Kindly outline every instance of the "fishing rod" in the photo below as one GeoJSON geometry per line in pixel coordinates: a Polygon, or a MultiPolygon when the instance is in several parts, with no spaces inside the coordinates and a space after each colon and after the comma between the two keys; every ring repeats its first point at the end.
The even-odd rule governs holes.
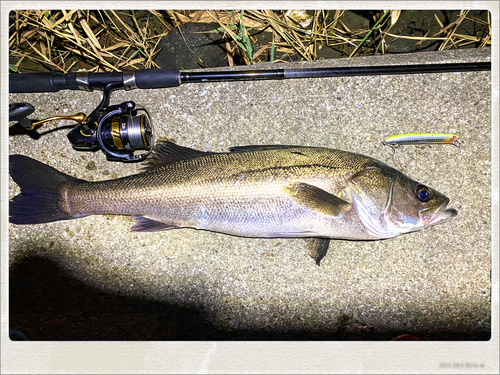
{"type": "Polygon", "coordinates": [[[124,90],[141,89],[153,89],[173,87],[188,83],[233,81],[271,80],[327,77],[414,74],[481,71],[491,70],[491,62],[478,62],[474,63],[463,63],[375,66],[338,67],[330,68],[276,69],[263,70],[188,72],[171,69],[145,69],[132,71],[97,73],[81,72],[64,74],[58,72],[9,74],[9,93],[27,93],[56,92],[62,90],[81,90],[86,91],[103,90],[110,83],[122,82],[124,90]]]}
{"type": "Polygon", "coordinates": [[[16,121],[29,131],[34,131],[35,127],[50,121],[63,120],[73,120],[79,124],[67,134],[68,138],[76,150],[103,150],[108,160],[133,161],[143,160],[152,150],[154,143],[154,132],[151,118],[145,108],[137,107],[133,101],[127,101],[117,105],[109,105],[111,93],[116,90],[151,89],[174,87],[187,83],[266,80],[330,77],[436,73],[482,71],[491,70],[491,62],[467,63],[374,66],[358,66],[326,68],[278,69],[267,69],[236,71],[219,71],[197,72],[181,71],[173,69],[148,69],[118,72],[92,73],[88,72],[62,73],[57,72],[9,74],[9,93],[28,93],[57,92],[61,90],[103,91],[101,103],[88,116],[82,113],[70,116],[56,116],[37,121],[26,118],[35,110],[29,103],[14,103],[9,106],[9,121],[16,121]],[[133,153],[137,150],[146,150],[139,156],[133,153]]]}

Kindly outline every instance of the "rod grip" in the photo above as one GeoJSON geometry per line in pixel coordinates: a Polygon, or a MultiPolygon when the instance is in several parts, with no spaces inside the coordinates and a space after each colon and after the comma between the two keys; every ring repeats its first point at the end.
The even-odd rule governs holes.
{"type": "MultiPolygon", "coordinates": [[[[94,73],[69,73],[65,74],[56,72],[33,73],[9,74],[9,93],[29,93],[56,92],[62,90],[84,90],[88,91],[99,90],[103,90],[107,84],[115,82],[124,82],[124,73],[120,72],[94,73]]],[[[180,85],[179,71],[172,69],[145,69],[127,72],[126,80],[129,85],[134,88],[147,89],[164,88],[178,86],[180,85]]]]}
{"type": "Polygon", "coordinates": [[[13,74],[9,74],[9,93],[26,93],[55,92],[66,89],[79,90],[76,84],[75,73],[70,73],[66,74],[55,72],[49,72],[45,73],[33,73],[13,74]]]}
{"type": "Polygon", "coordinates": [[[139,89],[148,89],[163,88],[179,86],[180,84],[179,75],[179,71],[174,69],[143,69],[135,71],[135,80],[136,84],[139,89]]]}

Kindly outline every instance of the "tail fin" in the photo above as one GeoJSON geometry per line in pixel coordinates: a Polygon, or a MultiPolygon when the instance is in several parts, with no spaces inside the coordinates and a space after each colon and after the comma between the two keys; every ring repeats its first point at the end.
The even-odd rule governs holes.
{"type": "Polygon", "coordinates": [[[16,224],[36,224],[70,219],[74,217],[62,211],[59,206],[59,194],[58,190],[61,183],[68,181],[80,181],[63,173],[43,163],[22,155],[10,155],[9,160],[9,172],[14,181],[18,184],[21,189],[21,194],[17,195],[9,204],[9,208],[10,222],[16,224]]]}

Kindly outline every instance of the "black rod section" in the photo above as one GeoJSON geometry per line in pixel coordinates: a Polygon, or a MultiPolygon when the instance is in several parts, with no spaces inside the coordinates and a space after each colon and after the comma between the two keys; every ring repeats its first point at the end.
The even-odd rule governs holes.
{"type": "Polygon", "coordinates": [[[257,80],[262,79],[284,79],[307,78],[329,77],[352,76],[386,75],[405,74],[441,73],[452,72],[484,71],[491,70],[491,62],[482,62],[478,63],[429,64],[423,65],[401,65],[379,66],[367,66],[324,68],[289,69],[271,70],[225,71],[215,72],[180,72],[180,83],[193,83],[223,81],[257,80]]]}
{"type": "Polygon", "coordinates": [[[78,72],[65,74],[56,72],[40,73],[9,74],[9,92],[14,93],[43,92],[56,92],[62,90],[83,90],[87,91],[102,90],[108,83],[122,83],[125,90],[129,90],[138,88],[143,89],[165,88],[178,86],[183,83],[216,82],[221,81],[266,80],[305,78],[354,76],[439,73],[454,72],[484,71],[491,70],[491,62],[471,63],[433,64],[409,65],[371,66],[357,66],[329,68],[318,68],[263,70],[188,72],[182,72],[172,69],[147,69],[132,71],[101,73],[78,72]]]}
{"type": "Polygon", "coordinates": [[[260,80],[267,80],[284,79],[286,70],[282,69],[277,70],[259,70],[237,71],[204,72],[180,72],[180,82],[183,83],[216,82],[225,81],[260,80]]]}
{"type": "Polygon", "coordinates": [[[285,78],[298,78],[321,77],[357,76],[378,75],[416,74],[437,73],[478,71],[491,70],[491,62],[485,62],[481,63],[464,63],[442,64],[412,65],[373,66],[361,67],[324,68],[306,69],[295,69],[285,70],[285,78]]]}

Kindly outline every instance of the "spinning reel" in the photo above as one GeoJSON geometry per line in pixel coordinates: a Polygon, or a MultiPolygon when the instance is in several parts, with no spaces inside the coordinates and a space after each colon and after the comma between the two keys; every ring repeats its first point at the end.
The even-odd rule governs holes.
{"type": "Polygon", "coordinates": [[[88,116],[82,113],[69,116],[55,116],[39,121],[35,121],[25,118],[35,110],[29,103],[14,103],[9,106],[9,121],[17,121],[28,130],[34,130],[36,126],[47,122],[65,119],[75,121],[79,124],[66,135],[75,150],[92,151],[100,149],[105,153],[107,160],[113,161],[134,162],[144,160],[151,151],[154,145],[154,131],[151,117],[145,108],[139,107],[132,101],[126,101],[118,105],[109,105],[110,95],[113,91],[124,88],[121,82],[108,83],[104,88],[101,103],[88,116]],[[133,154],[138,150],[146,150],[140,154],[133,154]]]}

